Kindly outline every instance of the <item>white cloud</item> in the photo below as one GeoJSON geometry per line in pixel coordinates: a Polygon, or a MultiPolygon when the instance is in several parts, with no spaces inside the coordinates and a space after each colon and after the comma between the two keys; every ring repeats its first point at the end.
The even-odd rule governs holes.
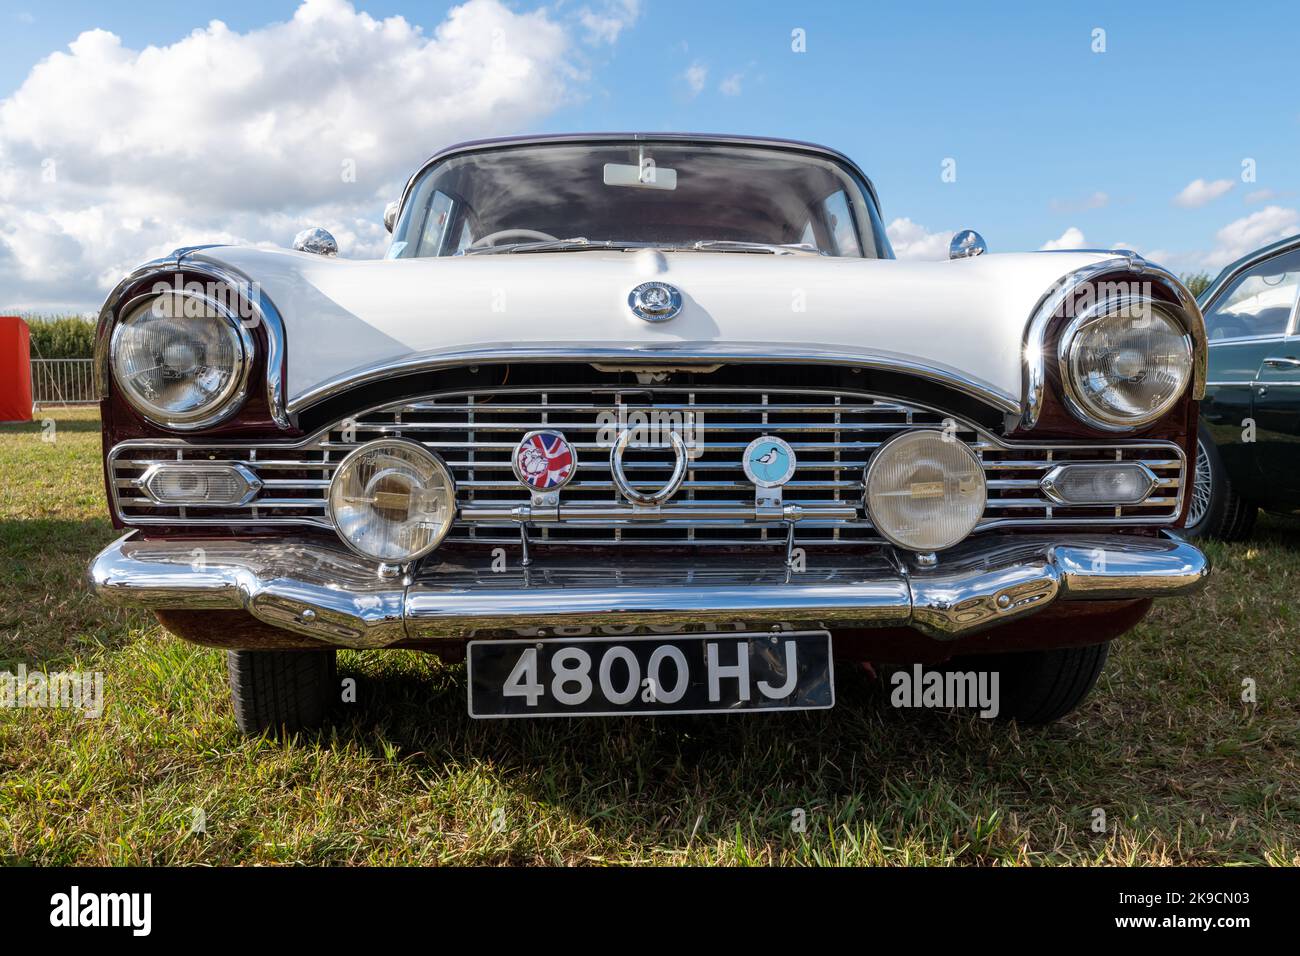
{"type": "Polygon", "coordinates": [[[742,83],[743,75],[739,73],[735,73],[726,77],[719,85],[719,89],[722,94],[729,96],[737,96],[741,94],[742,90],[742,83]]]}
{"type": "Polygon", "coordinates": [[[1187,185],[1173,200],[1174,204],[1187,208],[1198,208],[1222,196],[1232,189],[1234,184],[1231,180],[1225,179],[1210,181],[1198,178],[1187,185]]]}
{"type": "Polygon", "coordinates": [[[630,26],[637,20],[640,10],[640,0],[606,0],[595,9],[589,6],[582,7],[577,13],[578,21],[585,30],[587,42],[612,44],[616,42],[622,31],[630,26]]]}
{"type": "Polygon", "coordinates": [[[1216,246],[1204,259],[1205,267],[1217,270],[1254,250],[1275,241],[1300,232],[1300,214],[1294,209],[1271,205],[1227,224],[1216,232],[1216,246]]]}
{"type": "Polygon", "coordinates": [[[1087,247],[1087,242],[1081,230],[1071,225],[1057,239],[1049,240],[1039,248],[1045,251],[1079,249],[1087,247]]]}
{"type": "Polygon", "coordinates": [[[683,77],[686,82],[692,96],[698,96],[706,86],[708,72],[707,67],[697,61],[684,71],[683,77]]]}
{"type": "Polygon", "coordinates": [[[636,3],[615,3],[598,8],[610,21],[583,21],[591,6],[560,20],[552,9],[518,13],[497,0],[472,0],[452,9],[430,33],[400,17],[377,20],[343,0],[304,0],[290,20],[239,33],[217,20],[169,44],[133,51],[107,30],[89,30],[35,66],[20,87],[0,104],[0,308],[94,307],[119,276],[142,261],[184,244],[223,240],[286,245],[301,227],[320,224],[336,234],[343,255],[378,256],[386,244],[381,211],[421,160],[448,142],[527,129],[582,93],[584,76],[573,42],[579,30],[612,41],[636,13],[636,3]],[[346,181],[347,164],[355,164],[355,181],[346,181]]]}
{"type": "Polygon", "coordinates": [[[925,227],[913,222],[909,217],[895,218],[886,228],[887,235],[898,259],[944,260],[948,258],[949,247],[954,231],[929,232],[925,227]]]}
{"type": "Polygon", "coordinates": [[[1278,198],[1278,194],[1272,189],[1264,188],[1246,194],[1243,198],[1246,204],[1253,204],[1278,198]]]}

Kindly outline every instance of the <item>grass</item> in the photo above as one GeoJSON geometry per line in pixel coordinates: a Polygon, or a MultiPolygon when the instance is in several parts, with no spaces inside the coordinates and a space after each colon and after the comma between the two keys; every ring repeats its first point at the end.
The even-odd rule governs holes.
{"type": "Polygon", "coordinates": [[[1300,864],[1300,673],[1296,653],[1300,524],[1265,518],[1252,544],[1210,547],[1218,569],[1206,593],[1163,603],[1138,629],[1118,642],[1095,693],[1077,713],[1047,729],[1023,729],[958,713],[896,712],[880,679],[842,668],[836,710],[811,715],[473,723],[465,714],[463,669],[410,652],[343,653],[339,670],[358,681],[359,698],[328,731],[284,742],[240,736],[229,708],[222,655],[169,638],[147,614],[106,608],[81,583],[88,559],[115,535],[105,519],[97,422],[90,412],[56,412],[52,443],[39,424],[0,429],[0,669],[102,670],[108,706],[98,720],[64,710],[0,709],[0,862],[49,864],[1081,864],[1300,864]],[[1241,701],[1245,678],[1257,685],[1257,704],[1241,701]],[[1092,832],[1095,809],[1105,810],[1107,831],[1092,832]],[[791,830],[796,809],[806,814],[806,832],[791,830]]]}

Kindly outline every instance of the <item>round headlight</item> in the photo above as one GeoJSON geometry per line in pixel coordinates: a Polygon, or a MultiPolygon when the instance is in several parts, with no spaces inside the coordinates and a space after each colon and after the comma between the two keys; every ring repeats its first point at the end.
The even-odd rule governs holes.
{"type": "Polygon", "coordinates": [[[454,478],[440,458],[415,442],[401,439],[378,439],[353,450],[339,465],[330,484],[328,501],[331,518],[341,539],[357,553],[377,561],[398,564],[412,561],[434,550],[450,528],[455,512],[454,478]]]}
{"type": "Polygon", "coordinates": [[[966,444],[941,431],[917,430],[896,435],[879,447],[867,465],[865,480],[865,503],[875,529],[883,536],[900,547],[919,552],[939,551],[960,542],[974,529],[984,512],[987,495],[985,477],[979,460],[966,444]]]}
{"type": "Polygon", "coordinates": [[[1193,367],[1192,343],[1180,324],[1170,315],[1148,301],[1125,301],[1096,316],[1084,316],[1065,331],[1060,348],[1061,371],[1068,403],[1076,415],[1091,423],[1114,429],[1128,429],[1154,421],[1169,410],[1183,394],[1191,378],[1193,367]]]}
{"type": "Polygon", "coordinates": [[[151,421],[174,429],[191,429],[209,426],[234,412],[243,393],[253,352],[252,337],[238,319],[208,300],[192,295],[166,293],[129,308],[112,333],[110,354],[114,376],[130,405],[151,421]]]}

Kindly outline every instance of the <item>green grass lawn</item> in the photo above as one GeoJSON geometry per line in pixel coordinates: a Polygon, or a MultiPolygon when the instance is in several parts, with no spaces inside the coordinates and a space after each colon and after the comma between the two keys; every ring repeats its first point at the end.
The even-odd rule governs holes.
{"type": "Polygon", "coordinates": [[[222,654],[171,639],[149,615],[101,606],[82,583],[89,557],[113,537],[103,500],[98,423],[93,413],[60,411],[50,443],[40,425],[0,427],[0,668],[103,671],[108,706],[98,720],[65,710],[0,709],[0,862],[51,864],[287,863],[1118,864],[1300,864],[1300,659],[1297,655],[1300,524],[1265,518],[1252,545],[1210,546],[1217,568],[1207,592],[1162,604],[1136,631],[1118,641],[1095,693],[1078,713],[1046,729],[1025,729],[964,714],[893,710],[882,680],[842,668],[834,711],[794,715],[473,723],[465,714],[464,670],[412,652],[344,653],[339,671],[358,680],[359,697],[327,732],[286,742],[241,737],[230,712],[222,654]],[[1249,677],[1257,686],[1257,704],[1242,703],[1242,682],[1249,677]],[[1106,811],[1107,832],[1092,832],[1096,808],[1106,811]],[[794,810],[806,813],[806,831],[791,831],[794,810]]]}

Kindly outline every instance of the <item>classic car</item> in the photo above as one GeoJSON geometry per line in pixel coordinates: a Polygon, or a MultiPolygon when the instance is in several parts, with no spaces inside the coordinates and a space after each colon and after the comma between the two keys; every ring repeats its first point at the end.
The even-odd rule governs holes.
{"type": "Polygon", "coordinates": [[[1209,348],[1208,373],[1195,467],[1196,477],[1186,529],[1187,535],[1236,540],[1250,536],[1259,510],[1286,514],[1300,512],[1300,330],[1295,307],[1300,289],[1300,238],[1299,234],[1264,247],[1227,266],[1199,297],[1206,323],[1209,348]]]}
{"type": "Polygon", "coordinates": [[[1209,572],[1200,549],[1172,532],[1185,521],[1207,352],[1201,310],[1174,275],[1128,251],[1086,251],[991,255],[976,232],[957,234],[949,261],[899,261],[892,254],[873,183],[842,153],[801,142],[720,136],[608,134],[504,139],[453,146],[427,160],[384,214],[393,239],[384,260],[345,260],[324,230],[306,230],[289,250],[228,246],[187,247],[134,271],[108,297],[98,325],[106,486],[114,522],[125,534],[94,559],[89,576],[103,598],[151,609],[171,633],[226,651],[237,724],[247,732],[290,731],[320,723],[340,695],[334,667],[338,648],[415,648],[465,663],[468,713],[475,718],[812,710],[835,705],[835,662],[922,665],[1000,675],[1000,716],[1043,723],[1071,711],[1093,687],[1111,641],[1141,621],[1155,599],[1194,591],[1209,572]]]}

